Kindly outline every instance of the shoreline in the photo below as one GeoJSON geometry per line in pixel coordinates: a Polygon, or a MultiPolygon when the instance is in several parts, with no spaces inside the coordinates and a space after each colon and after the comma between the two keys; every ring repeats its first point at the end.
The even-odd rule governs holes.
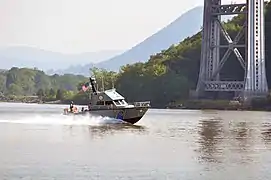
{"type": "MultiPolygon", "coordinates": [[[[181,106],[176,107],[172,106],[160,107],[154,107],[156,106],[149,108],[151,109],[164,109],[181,110],[211,110],[228,111],[256,111],[269,112],[271,111],[271,107],[267,108],[261,108],[243,107],[223,107],[225,108],[217,107],[187,107],[181,106]]],[[[41,104],[62,105],[66,105],[70,103],[68,103],[60,100],[54,101],[40,102],[42,101],[37,102],[29,101],[28,102],[22,101],[6,101],[0,100],[0,103],[15,103],[32,104],[41,104]]],[[[80,106],[85,104],[76,104],[76,105],[80,106]]]]}
{"type": "Polygon", "coordinates": [[[33,104],[65,104],[64,102],[60,100],[50,101],[44,101],[40,99],[32,99],[30,100],[26,98],[22,98],[21,100],[21,98],[15,99],[9,99],[5,98],[7,99],[0,99],[0,103],[18,103],[33,104]]]}
{"type": "MultiPolygon", "coordinates": [[[[159,105],[154,105],[150,108],[161,109],[177,109],[200,110],[221,110],[228,111],[226,110],[239,111],[267,111],[265,112],[271,111],[271,99],[269,98],[263,98],[261,99],[256,99],[250,102],[250,104],[246,104],[241,102],[237,100],[213,100],[209,99],[195,100],[196,99],[185,100],[177,102],[172,102],[166,105],[161,104],[159,105]]],[[[87,101],[85,100],[67,99],[63,100],[47,99],[40,99],[39,97],[35,96],[22,96],[18,97],[12,96],[10,97],[0,97],[0,102],[9,103],[14,103],[37,104],[56,104],[61,105],[59,104],[65,105],[69,104],[71,100],[75,102],[73,103],[79,106],[86,105],[87,105],[87,101]]]]}

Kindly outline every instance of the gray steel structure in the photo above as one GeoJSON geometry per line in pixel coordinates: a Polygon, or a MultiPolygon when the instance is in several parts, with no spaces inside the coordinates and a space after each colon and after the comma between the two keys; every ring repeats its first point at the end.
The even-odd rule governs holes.
{"type": "Polygon", "coordinates": [[[264,0],[247,0],[247,2],[242,4],[232,4],[222,5],[220,0],[204,0],[204,15],[202,37],[200,68],[199,77],[196,92],[198,98],[205,96],[205,92],[212,91],[220,91],[224,92],[231,91],[241,94],[245,99],[252,98],[256,96],[267,96],[268,90],[265,68],[265,48],[264,43],[265,39],[264,34],[264,0]],[[223,66],[230,56],[230,54],[233,52],[244,70],[244,81],[226,81],[220,80],[219,74],[223,66]],[[221,16],[226,15],[234,15],[237,14],[245,14],[246,20],[242,28],[235,38],[232,40],[228,33],[223,27],[221,21],[221,16]],[[221,33],[224,36],[228,43],[227,45],[221,45],[220,40],[221,33]],[[222,58],[220,56],[222,48],[228,48],[222,58]],[[245,57],[243,57],[238,49],[245,48],[245,57]],[[245,43],[243,44],[238,43],[242,37],[245,37],[245,43]]]}

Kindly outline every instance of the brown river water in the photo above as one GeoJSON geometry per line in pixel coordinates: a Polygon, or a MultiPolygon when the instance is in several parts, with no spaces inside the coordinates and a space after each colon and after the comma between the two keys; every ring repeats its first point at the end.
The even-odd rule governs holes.
{"type": "Polygon", "coordinates": [[[113,119],[92,117],[69,117],[62,115],[64,105],[44,105],[0,103],[0,180],[15,180],[19,179],[28,180],[74,180],[88,180],[92,179],[113,180],[118,179],[163,180],[167,179],[182,180],[265,180],[271,179],[271,134],[271,112],[227,111],[168,110],[159,110],[153,109],[149,110],[144,118],[135,125],[126,125],[113,119]]]}

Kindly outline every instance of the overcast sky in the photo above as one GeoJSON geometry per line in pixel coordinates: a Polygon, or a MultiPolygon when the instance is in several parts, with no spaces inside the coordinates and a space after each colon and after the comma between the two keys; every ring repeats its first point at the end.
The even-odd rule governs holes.
{"type": "Polygon", "coordinates": [[[0,0],[0,47],[4,47],[12,45],[23,45],[32,46],[53,51],[67,53],[77,53],[113,49],[123,50],[128,49],[167,25],[186,11],[198,5],[203,5],[203,0],[109,0],[0,0]]]}

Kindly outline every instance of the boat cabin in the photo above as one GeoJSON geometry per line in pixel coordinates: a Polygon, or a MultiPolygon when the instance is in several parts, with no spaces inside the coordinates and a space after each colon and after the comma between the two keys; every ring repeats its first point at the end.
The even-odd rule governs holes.
{"type": "Polygon", "coordinates": [[[127,106],[128,104],[125,100],[125,98],[118,93],[115,89],[112,89],[108,90],[100,92],[92,93],[90,98],[92,106],[112,106],[120,107],[127,106]]]}

